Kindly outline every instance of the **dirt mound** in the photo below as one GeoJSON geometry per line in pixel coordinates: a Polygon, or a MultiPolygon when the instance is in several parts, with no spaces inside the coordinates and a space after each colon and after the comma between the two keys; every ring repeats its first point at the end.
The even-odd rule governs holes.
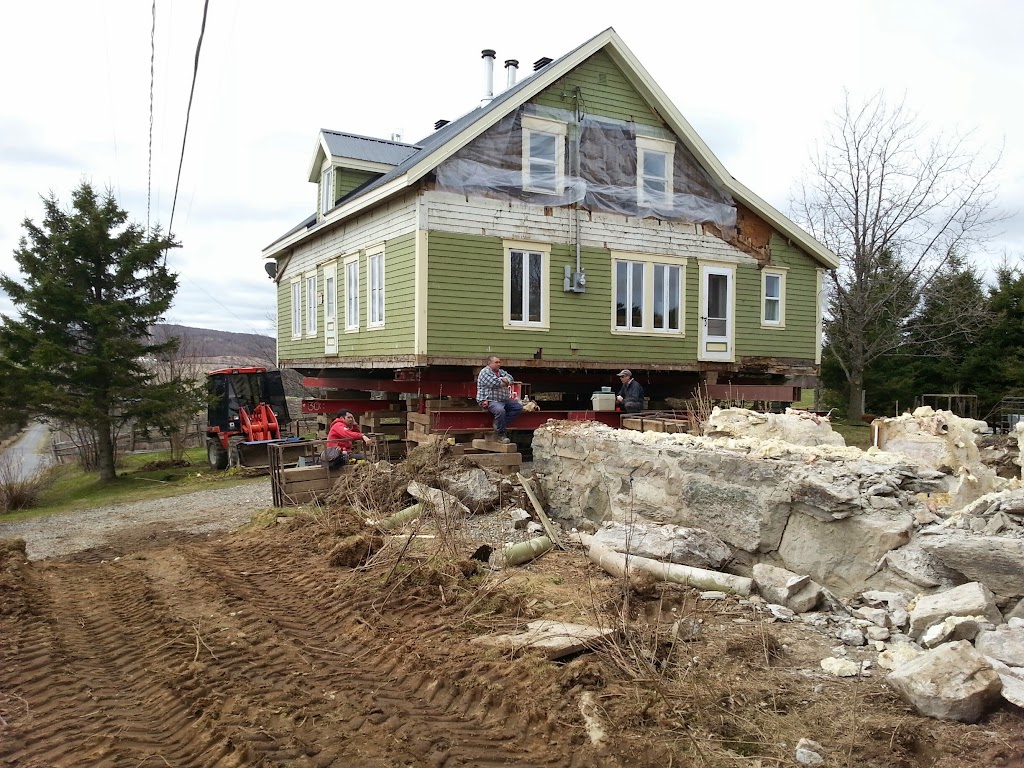
{"type": "Polygon", "coordinates": [[[23,570],[27,565],[26,542],[22,539],[0,539],[0,616],[17,616],[24,612],[25,604],[22,586],[23,578],[23,570]]]}

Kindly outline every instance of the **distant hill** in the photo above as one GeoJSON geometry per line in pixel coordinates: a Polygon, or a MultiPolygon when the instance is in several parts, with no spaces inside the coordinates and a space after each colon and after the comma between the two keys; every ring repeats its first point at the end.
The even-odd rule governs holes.
{"type": "Polygon", "coordinates": [[[189,357],[198,359],[213,366],[263,365],[269,367],[275,367],[276,357],[276,341],[274,337],[257,334],[230,332],[171,324],[156,324],[152,329],[154,340],[161,341],[175,336],[182,340],[182,351],[189,357]]]}

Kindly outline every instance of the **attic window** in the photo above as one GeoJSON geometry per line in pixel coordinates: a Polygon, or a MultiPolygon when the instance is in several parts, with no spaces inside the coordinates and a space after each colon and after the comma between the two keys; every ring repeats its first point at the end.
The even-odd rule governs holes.
{"type": "Polygon", "coordinates": [[[522,161],[523,177],[522,184],[524,191],[553,195],[562,194],[564,187],[564,177],[563,173],[567,130],[566,123],[532,116],[524,116],[522,120],[522,161]]]}
{"type": "Polygon", "coordinates": [[[642,205],[665,207],[671,205],[673,190],[673,178],[674,142],[645,136],[637,136],[637,181],[638,203],[642,205]]]}
{"type": "Polygon", "coordinates": [[[333,206],[334,197],[333,192],[333,177],[334,175],[332,166],[327,166],[322,173],[320,188],[321,194],[320,209],[321,215],[326,215],[333,206]]]}

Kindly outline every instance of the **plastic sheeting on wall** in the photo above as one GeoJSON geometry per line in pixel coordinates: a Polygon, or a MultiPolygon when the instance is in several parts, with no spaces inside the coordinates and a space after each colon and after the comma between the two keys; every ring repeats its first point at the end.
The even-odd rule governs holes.
{"type": "Polygon", "coordinates": [[[718,185],[700,165],[691,152],[667,130],[585,114],[577,121],[573,112],[525,105],[505,117],[438,167],[436,177],[439,189],[462,194],[477,194],[550,206],[561,206],[579,203],[588,210],[610,212],[637,217],[654,217],[665,220],[714,224],[728,238],[735,234],[736,208],[730,193],[718,185]],[[524,114],[564,122],[568,130],[563,145],[560,190],[553,194],[523,191],[523,120],[524,114]],[[639,199],[637,136],[674,142],[671,192],[655,202],[639,199]]]}

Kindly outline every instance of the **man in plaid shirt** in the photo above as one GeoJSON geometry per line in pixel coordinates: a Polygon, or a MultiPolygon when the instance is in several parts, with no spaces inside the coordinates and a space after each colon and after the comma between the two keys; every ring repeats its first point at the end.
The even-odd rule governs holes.
{"type": "Polygon", "coordinates": [[[523,409],[522,403],[512,397],[510,387],[513,382],[511,375],[501,368],[501,357],[492,355],[488,359],[487,364],[478,375],[476,399],[480,405],[488,410],[494,416],[494,428],[497,439],[505,444],[510,442],[505,431],[521,413],[523,409]]]}

